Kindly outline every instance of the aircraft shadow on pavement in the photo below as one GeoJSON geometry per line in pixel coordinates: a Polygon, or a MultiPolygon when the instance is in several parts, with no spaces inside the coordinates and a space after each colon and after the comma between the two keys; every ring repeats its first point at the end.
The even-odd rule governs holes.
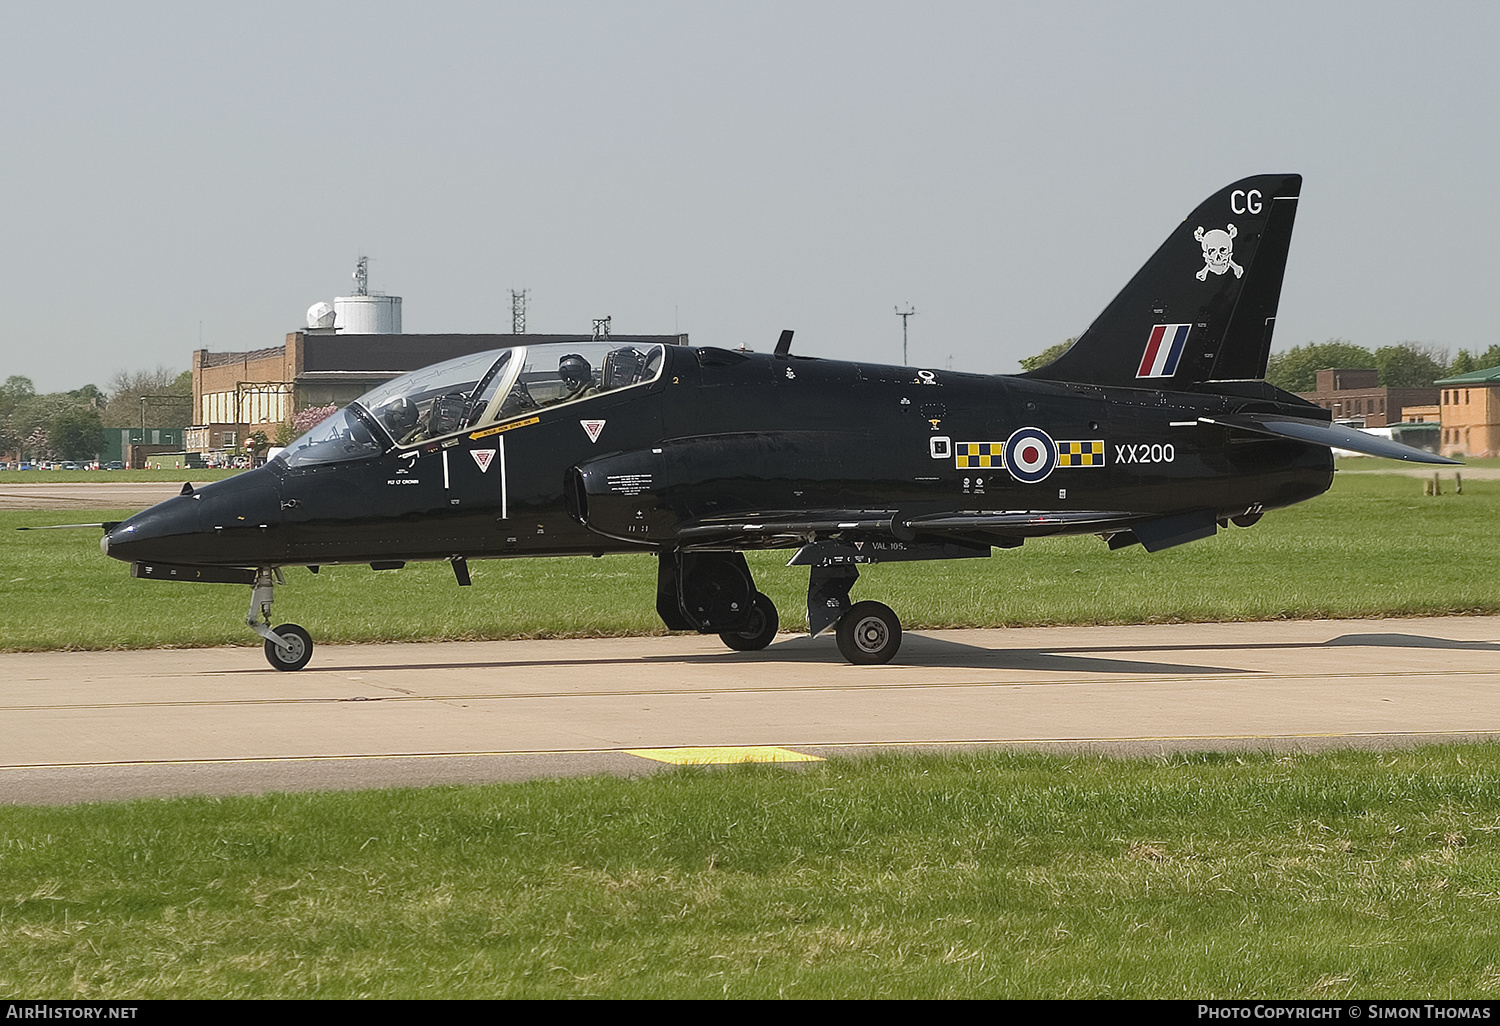
{"type": "Polygon", "coordinates": [[[1048,652],[1149,652],[1279,650],[1314,649],[1345,646],[1358,647],[1419,648],[1486,651],[1500,652],[1500,643],[1485,641],[1468,641],[1395,633],[1372,633],[1344,635],[1324,641],[1228,643],[1163,645],[1159,644],[1096,646],[1078,646],[1050,648],[1048,652]]]}
{"type": "MultiPolygon", "coordinates": [[[[1059,654],[1043,649],[989,648],[921,635],[908,635],[891,665],[930,668],[944,667],[982,669],[1038,670],[1063,673],[1213,675],[1254,673],[1241,668],[1059,654]]],[[[437,669],[504,669],[508,667],[578,667],[616,665],[621,663],[706,665],[820,663],[844,667],[831,636],[812,638],[803,636],[780,641],[762,651],[745,653],[729,651],[706,653],[603,658],[459,660],[448,662],[337,665],[312,665],[300,672],[305,674],[437,669]]],[[[240,672],[261,673],[265,671],[248,669],[240,672]]]]}
{"type": "MultiPolygon", "coordinates": [[[[1071,673],[1164,674],[1234,674],[1255,672],[1238,668],[1069,655],[1041,649],[991,648],[922,635],[909,634],[903,639],[902,647],[890,665],[933,668],[938,667],[985,669],[1036,670],[1071,673]]],[[[759,653],[719,653],[670,657],[666,656],[645,656],[641,661],[717,664],[729,662],[762,663],[827,663],[841,665],[833,640],[827,636],[818,638],[800,637],[778,642],[759,653]]]]}
{"type": "Polygon", "coordinates": [[[1344,635],[1324,643],[1325,647],[1344,646],[1359,646],[1444,649],[1453,650],[1500,651],[1500,643],[1484,641],[1467,641],[1394,633],[1344,635]]]}
{"type": "MultiPolygon", "coordinates": [[[[1313,649],[1345,646],[1487,651],[1500,652],[1500,642],[1468,641],[1396,633],[1347,634],[1327,641],[1161,645],[1076,646],[1067,648],[990,648],[917,634],[908,634],[892,666],[1030,670],[1073,673],[1160,674],[1254,674],[1255,669],[1111,658],[1073,653],[1204,651],[1245,651],[1253,649],[1313,649]]],[[[799,637],[777,642],[761,652],[744,653],[728,651],[701,654],[651,655],[626,658],[508,659],[439,662],[309,666],[302,673],[442,669],[503,669],[507,667],[570,667],[601,666],[633,661],[643,663],[723,665],[727,664],[824,663],[843,665],[831,637],[799,637]]],[[[260,669],[237,671],[262,674],[260,669]]]]}

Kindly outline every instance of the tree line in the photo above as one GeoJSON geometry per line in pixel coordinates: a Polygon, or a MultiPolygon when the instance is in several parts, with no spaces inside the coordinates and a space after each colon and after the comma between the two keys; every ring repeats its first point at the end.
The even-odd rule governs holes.
{"type": "Polygon", "coordinates": [[[192,371],[178,373],[159,367],[153,371],[116,372],[107,392],[92,384],[66,392],[38,393],[29,377],[11,375],[0,386],[0,459],[13,462],[28,460],[91,460],[100,452],[103,428],[141,426],[143,399],[148,427],[186,427],[191,423],[192,371]]]}
{"type": "MultiPolygon", "coordinates": [[[[1310,343],[1271,354],[1265,380],[1294,394],[1316,390],[1316,373],[1322,369],[1373,369],[1377,371],[1379,384],[1386,387],[1431,387],[1436,380],[1491,367],[1500,367],[1500,343],[1476,355],[1463,348],[1450,360],[1447,348],[1416,342],[1404,342],[1371,350],[1344,339],[1331,339],[1323,343],[1310,343]]],[[[1050,362],[1071,346],[1077,339],[1068,339],[1019,362],[1024,372],[1034,370],[1050,362]]]]}

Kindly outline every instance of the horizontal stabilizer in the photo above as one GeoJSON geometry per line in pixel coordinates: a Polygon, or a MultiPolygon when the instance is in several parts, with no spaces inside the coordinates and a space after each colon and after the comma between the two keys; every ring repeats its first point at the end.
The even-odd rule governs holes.
{"type": "Polygon", "coordinates": [[[1200,417],[1201,422],[1314,444],[1319,444],[1389,459],[1440,465],[1463,465],[1458,461],[1355,429],[1327,422],[1261,415],[1243,414],[1230,417],[1200,417]]]}

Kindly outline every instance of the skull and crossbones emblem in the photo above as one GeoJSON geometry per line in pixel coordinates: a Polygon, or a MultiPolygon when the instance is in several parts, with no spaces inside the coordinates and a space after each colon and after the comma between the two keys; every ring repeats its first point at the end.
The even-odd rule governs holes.
{"type": "Polygon", "coordinates": [[[1201,226],[1196,229],[1194,236],[1201,246],[1205,266],[1196,273],[1198,281],[1205,281],[1208,274],[1222,275],[1228,270],[1232,270],[1237,279],[1243,275],[1243,268],[1232,260],[1233,240],[1237,234],[1236,228],[1231,222],[1224,231],[1217,229],[1206,231],[1201,226]]]}

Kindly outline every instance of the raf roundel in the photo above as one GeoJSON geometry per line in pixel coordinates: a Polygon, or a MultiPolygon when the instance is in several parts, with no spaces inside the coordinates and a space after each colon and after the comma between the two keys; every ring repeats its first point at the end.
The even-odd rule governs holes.
{"type": "Polygon", "coordinates": [[[1004,460],[1006,469],[1017,481],[1027,484],[1039,483],[1050,475],[1057,465],[1058,459],[1056,443],[1044,430],[1034,427],[1022,427],[1011,434],[1004,445],[1004,460]]]}

